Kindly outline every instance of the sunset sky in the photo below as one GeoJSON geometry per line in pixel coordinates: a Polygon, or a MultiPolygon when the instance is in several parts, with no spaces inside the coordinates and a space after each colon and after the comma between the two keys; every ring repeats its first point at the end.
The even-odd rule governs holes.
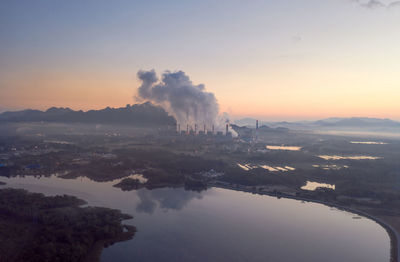
{"type": "Polygon", "coordinates": [[[225,1],[206,0],[198,1],[137,1],[73,0],[63,1],[3,0],[0,4],[0,111],[29,108],[44,109],[53,106],[70,107],[74,109],[99,109],[107,106],[118,107],[135,103],[134,96],[139,83],[136,77],[138,70],[155,69],[159,74],[166,70],[183,70],[195,84],[204,84],[207,91],[215,93],[220,105],[220,110],[235,116],[250,116],[276,120],[311,119],[342,116],[358,116],[400,119],[400,1],[303,0],[225,1]]]}

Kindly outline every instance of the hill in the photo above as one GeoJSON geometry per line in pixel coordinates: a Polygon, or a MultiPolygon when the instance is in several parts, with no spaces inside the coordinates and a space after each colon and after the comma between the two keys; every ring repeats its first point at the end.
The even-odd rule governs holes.
{"type": "MultiPolygon", "coordinates": [[[[400,122],[388,119],[371,118],[359,117],[352,117],[350,118],[331,118],[323,119],[315,121],[305,121],[285,122],[287,121],[279,122],[268,122],[260,121],[260,125],[266,125],[272,128],[277,127],[283,127],[296,130],[324,130],[328,129],[343,130],[388,130],[394,129],[396,130],[400,128],[400,122]]],[[[250,118],[246,118],[235,121],[236,124],[254,127],[256,120],[250,118]]]]}
{"type": "Polygon", "coordinates": [[[140,126],[150,126],[175,125],[177,121],[162,108],[147,102],[142,104],[128,105],[126,107],[116,108],[112,108],[108,107],[100,110],[79,111],[75,111],[69,108],[62,108],[52,107],[45,111],[35,110],[30,109],[21,111],[5,112],[0,114],[0,123],[3,122],[37,122],[80,123],[105,124],[116,124],[140,126]]]}

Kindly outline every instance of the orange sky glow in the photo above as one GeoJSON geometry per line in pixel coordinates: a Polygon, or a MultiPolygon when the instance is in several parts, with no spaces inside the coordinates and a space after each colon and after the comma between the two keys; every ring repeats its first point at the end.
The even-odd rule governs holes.
{"type": "Polygon", "coordinates": [[[400,22],[400,8],[367,9],[352,1],[312,1],[296,2],[289,7],[279,2],[263,1],[246,4],[216,2],[198,3],[178,6],[166,5],[161,2],[156,5],[138,4],[110,6],[105,2],[94,7],[89,4],[77,7],[78,2],[69,4],[64,8],[51,2],[44,9],[33,4],[19,5],[11,3],[0,11],[5,26],[0,28],[0,111],[30,108],[43,110],[53,106],[84,110],[123,106],[136,103],[134,96],[140,83],[136,77],[137,71],[155,69],[159,76],[165,70],[183,70],[195,84],[204,84],[208,92],[214,93],[220,106],[220,112],[226,112],[235,117],[256,117],[262,119],[288,120],[295,119],[314,119],[330,117],[370,117],[400,119],[400,66],[400,36],[397,26],[400,22]],[[196,12],[181,12],[184,10],[196,10],[196,12]]]}

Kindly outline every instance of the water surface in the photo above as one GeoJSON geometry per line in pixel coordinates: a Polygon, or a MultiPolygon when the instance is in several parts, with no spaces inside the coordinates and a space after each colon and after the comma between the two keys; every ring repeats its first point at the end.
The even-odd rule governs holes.
{"type": "Polygon", "coordinates": [[[372,156],[360,155],[348,156],[332,155],[321,155],[317,156],[325,160],[375,160],[383,158],[381,157],[372,156]]]}
{"type": "Polygon", "coordinates": [[[367,141],[352,141],[349,143],[354,144],[359,144],[374,145],[385,145],[388,143],[383,142],[367,141]]]}
{"type": "Polygon", "coordinates": [[[244,170],[247,171],[257,168],[262,168],[267,170],[271,172],[280,172],[278,171],[284,172],[297,170],[293,167],[287,166],[282,167],[278,166],[274,166],[262,164],[261,165],[257,164],[243,164],[237,163],[238,166],[244,170]]]}
{"type": "Polygon", "coordinates": [[[385,230],[375,222],[365,218],[353,219],[355,215],[319,204],[264,196],[218,188],[214,188],[200,193],[177,188],[168,188],[153,190],[142,189],[127,192],[111,186],[119,181],[99,183],[83,178],[68,180],[55,177],[48,178],[18,177],[9,179],[0,178],[10,186],[48,194],[72,194],[84,199],[91,205],[103,206],[120,209],[125,213],[132,214],[134,219],[125,222],[135,225],[138,231],[133,240],[115,244],[104,250],[101,258],[102,262],[121,261],[272,261],[327,261],[361,261],[365,262],[390,261],[390,240],[385,230]]]}
{"type": "Polygon", "coordinates": [[[283,145],[279,146],[267,145],[266,148],[270,150],[278,150],[295,151],[300,151],[301,149],[301,147],[295,146],[285,146],[283,145]]]}
{"type": "Polygon", "coordinates": [[[335,190],[335,185],[323,183],[314,182],[310,181],[307,181],[305,186],[301,187],[302,190],[314,191],[319,188],[326,188],[335,190]]]}

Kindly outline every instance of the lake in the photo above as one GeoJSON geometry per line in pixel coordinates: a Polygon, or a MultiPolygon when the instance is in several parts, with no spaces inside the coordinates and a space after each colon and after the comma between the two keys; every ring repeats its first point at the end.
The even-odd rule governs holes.
{"type": "Polygon", "coordinates": [[[37,178],[31,177],[0,178],[7,186],[26,189],[51,195],[60,194],[71,194],[86,200],[89,204],[119,209],[126,213],[133,215],[134,219],[125,222],[137,226],[138,232],[132,240],[112,245],[103,251],[101,262],[121,261],[265,261],[336,261],[354,261],[373,262],[390,260],[390,240],[386,231],[375,222],[367,218],[353,219],[357,215],[319,204],[299,201],[291,199],[277,198],[218,188],[212,188],[200,193],[177,188],[167,188],[152,190],[143,189],[125,192],[111,186],[119,181],[97,183],[84,178],[66,180],[54,176],[37,178]]]}

